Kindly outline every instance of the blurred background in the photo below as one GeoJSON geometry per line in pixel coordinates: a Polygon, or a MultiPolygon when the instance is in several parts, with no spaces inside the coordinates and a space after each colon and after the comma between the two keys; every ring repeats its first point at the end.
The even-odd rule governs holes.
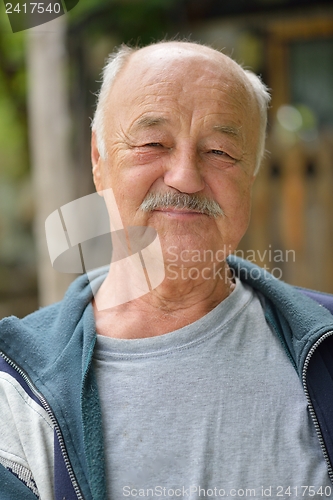
{"type": "Polygon", "coordinates": [[[70,12],[45,25],[13,34],[5,10],[4,3],[0,3],[0,318],[12,314],[21,317],[41,306],[61,299],[66,288],[75,275],[61,274],[52,269],[47,249],[44,226],[47,217],[62,205],[94,191],[91,176],[90,153],[90,124],[95,105],[95,93],[99,87],[100,73],[106,57],[119,43],[144,44],[177,36],[205,43],[222,50],[244,66],[259,74],[272,91],[272,104],[269,114],[267,154],[254,188],[252,223],[240,247],[244,256],[273,271],[275,276],[293,284],[333,293],[333,6],[331,1],[307,0],[81,0],[70,12]]]}

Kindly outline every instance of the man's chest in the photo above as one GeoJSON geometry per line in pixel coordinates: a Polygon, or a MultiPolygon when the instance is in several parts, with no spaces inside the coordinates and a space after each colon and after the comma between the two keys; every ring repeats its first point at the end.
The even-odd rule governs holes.
{"type": "Polygon", "coordinates": [[[160,487],[170,491],[164,498],[176,498],[183,487],[191,493],[183,498],[199,498],[209,490],[232,495],[231,490],[255,491],[255,498],[262,498],[261,488],[276,498],[289,487],[301,491],[301,486],[330,487],[326,466],[315,431],[307,410],[307,402],[297,375],[278,342],[272,336],[259,338],[257,333],[251,338],[235,338],[240,332],[230,332],[220,338],[216,336],[200,345],[147,355],[96,358],[95,364],[100,392],[105,440],[107,473],[110,498],[120,498],[132,490],[141,491],[141,496],[159,497],[160,487]],[[203,489],[200,496],[196,487],[203,489]]]}

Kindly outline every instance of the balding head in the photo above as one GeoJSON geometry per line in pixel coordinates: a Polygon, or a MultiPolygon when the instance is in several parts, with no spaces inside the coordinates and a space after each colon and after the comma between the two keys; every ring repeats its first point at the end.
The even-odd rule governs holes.
{"type": "Polygon", "coordinates": [[[233,89],[235,94],[240,93],[247,102],[251,115],[247,118],[255,122],[253,114],[258,114],[258,140],[255,172],[257,172],[264,154],[267,117],[267,108],[270,98],[267,88],[255,74],[243,68],[226,55],[209,47],[195,43],[171,41],[158,43],[139,49],[123,45],[108,57],[107,63],[103,71],[103,79],[96,110],[91,129],[95,132],[99,151],[102,157],[106,158],[107,154],[105,143],[105,110],[111,104],[107,103],[112,87],[119,78],[123,75],[122,92],[126,94],[131,91],[130,87],[149,74],[146,84],[164,77],[163,72],[167,67],[169,76],[173,74],[174,68],[183,68],[183,79],[191,79],[185,68],[196,59],[202,68],[210,68],[218,74],[225,85],[233,89]],[[126,70],[129,66],[131,70],[126,77],[126,70]]]}

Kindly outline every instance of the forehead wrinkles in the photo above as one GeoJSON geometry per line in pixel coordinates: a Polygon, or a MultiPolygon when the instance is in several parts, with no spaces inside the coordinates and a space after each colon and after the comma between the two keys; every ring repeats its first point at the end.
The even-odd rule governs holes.
{"type": "Polygon", "coordinates": [[[149,85],[140,85],[131,93],[129,97],[124,97],[114,95],[114,103],[121,108],[127,108],[131,114],[136,114],[137,109],[141,112],[148,111],[156,111],[163,109],[170,114],[174,111],[189,111],[202,112],[207,114],[216,113],[229,113],[233,112],[243,114],[243,109],[247,107],[249,100],[243,91],[240,92],[225,82],[219,85],[213,85],[209,82],[202,81],[198,82],[175,82],[163,81],[153,82],[149,85]]]}
{"type": "Polygon", "coordinates": [[[115,112],[127,115],[130,121],[134,120],[138,110],[142,113],[149,111],[158,111],[158,107],[166,104],[169,108],[169,113],[195,110],[210,113],[209,106],[215,107],[215,112],[220,112],[230,115],[234,107],[234,120],[239,123],[248,115],[251,107],[251,94],[239,69],[222,60],[220,65],[216,60],[201,56],[185,58],[181,60],[163,60],[143,61],[141,65],[138,60],[131,64],[131,60],[115,82],[109,97],[109,116],[115,112]]]}
{"type": "Polygon", "coordinates": [[[248,94],[247,90],[240,80],[239,75],[230,74],[228,70],[222,72],[220,67],[212,67],[210,63],[205,67],[201,61],[185,61],[182,65],[176,64],[165,67],[159,71],[151,71],[145,72],[139,80],[139,85],[147,94],[163,92],[167,95],[174,94],[178,97],[178,92],[186,96],[195,96],[198,91],[200,94],[200,100],[211,95],[216,99],[218,92],[227,96],[241,98],[248,94]],[[204,90],[205,94],[201,94],[204,90]]]}

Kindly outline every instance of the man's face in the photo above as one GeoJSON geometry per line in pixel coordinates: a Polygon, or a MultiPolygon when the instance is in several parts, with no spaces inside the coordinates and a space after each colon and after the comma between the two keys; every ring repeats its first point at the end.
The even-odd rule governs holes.
{"type": "Polygon", "coordinates": [[[118,76],[111,90],[104,116],[105,143],[108,157],[104,160],[100,157],[93,139],[93,160],[95,184],[98,191],[109,188],[113,190],[124,226],[140,225],[153,227],[157,230],[164,252],[171,248],[203,251],[207,249],[215,252],[222,248],[233,251],[246,231],[249,222],[251,189],[253,183],[258,141],[259,115],[254,98],[247,88],[240,70],[232,61],[210,49],[174,43],[145,48],[134,54],[118,76]],[[190,210],[170,208],[145,212],[139,207],[148,194],[165,192],[195,195],[215,200],[225,214],[216,218],[190,210]]]}

